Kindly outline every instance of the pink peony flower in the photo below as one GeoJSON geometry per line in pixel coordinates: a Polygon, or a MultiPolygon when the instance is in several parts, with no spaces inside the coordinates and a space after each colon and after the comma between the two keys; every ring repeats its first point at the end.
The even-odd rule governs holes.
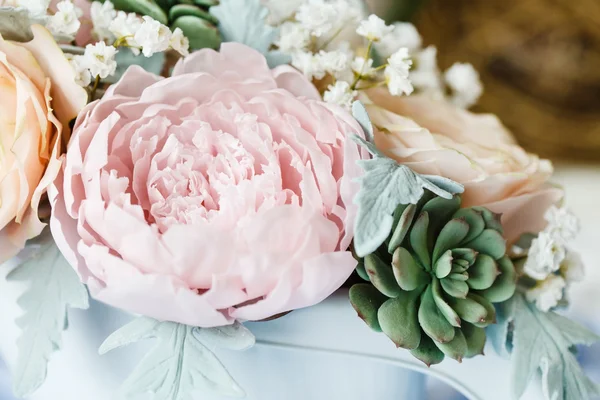
{"type": "Polygon", "coordinates": [[[361,172],[355,161],[366,155],[347,136],[363,132],[354,119],[342,109],[323,103],[313,85],[289,65],[270,70],[261,54],[241,44],[225,43],[219,52],[202,49],[177,64],[171,78],[161,78],[133,66],[99,101],[89,104],[78,117],[63,169],[50,193],[53,209],[51,227],[58,246],[89,287],[92,296],[114,306],[151,317],[204,327],[226,325],[237,319],[258,320],[322,301],[343,283],[357,264],[348,249],[352,236],[356,209],[351,203],[359,185],[353,181],[361,172]]]}
{"type": "Polygon", "coordinates": [[[484,206],[497,213],[501,213],[505,236],[509,243],[513,243],[524,233],[541,231],[546,225],[544,214],[548,208],[562,199],[563,195],[562,189],[549,185],[548,180],[554,171],[550,162],[528,153],[515,142],[512,136],[495,116],[474,114],[458,108],[446,102],[433,100],[425,96],[393,97],[386,90],[369,90],[369,100],[375,104],[366,105],[373,123],[377,128],[375,136],[375,144],[389,156],[423,174],[440,175],[464,184],[463,207],[484,206]]]}

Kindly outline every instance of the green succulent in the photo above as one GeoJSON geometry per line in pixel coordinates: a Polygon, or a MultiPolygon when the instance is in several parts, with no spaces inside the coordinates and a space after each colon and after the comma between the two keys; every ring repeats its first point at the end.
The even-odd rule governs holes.
{"type": "Polygon", "coordinates": [[[350,300],[357,313],[373,330],[383,332],[399,347],[409,349],[414,356],[428,365],[440,363],[446,356],[458,360],[482,354],[486,338],[485,327],[495,322],[496,315],[493,303],[503,302],[513,296],[516,286],[516,274],[513,264],[505,254],[506,248],[499,216],[482,207],[460,208],[461,198],[456,196],[449,200],[426,193],[418,204],[399,205],[394,212],[394,223],[391,235],[377,251],[360,260],[357,271],[362,278],[371,283],[359,283],[350,288],[350,300]]]}
{"type": "Polygon", "coordinates": [[[134,12],[141,15],[147,15],[164,24],[169,26],[172,30],[176,28],[180,28],[189,40],[191,50],[203,48],[218,48],[221,43],[221,39],[217,26],[219,22],[213,15],[208,12],[209,8],[218,4],[218,0],[114,0],[113,3],[116,9],[128,12],[134,12]]]}

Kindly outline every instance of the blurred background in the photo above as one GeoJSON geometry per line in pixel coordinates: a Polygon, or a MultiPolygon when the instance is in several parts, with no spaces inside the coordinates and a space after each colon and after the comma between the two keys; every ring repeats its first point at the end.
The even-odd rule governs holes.
{"type": "Polygon", "coordinates": [[[423,37],[424,45],[437,45],[439,65],[443,70],[457,61],[472,63],[481,75],[485,91],[474,111],[495,113],[513,131],[520,143],[529,150],[556,161],[600,162],[600,0],[367,0],[373,11],[389,21],[406,20],[414,23],[423,37]]]}

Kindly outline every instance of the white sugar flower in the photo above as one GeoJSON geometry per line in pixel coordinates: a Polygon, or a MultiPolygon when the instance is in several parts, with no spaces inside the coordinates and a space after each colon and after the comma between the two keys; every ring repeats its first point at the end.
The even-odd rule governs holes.
{"type": "Polygon", "coordinates": [[[111,23],[116,18],[117,14],[113,4],[110,0],[106,0],[102,3],[98,1],[93,1],[91,5],[90,14],[93,26],[93,32],[99,40],[108,40],[113,38],[113,34],[110,30],[111,23]]]}
{"type": "Polygon", "coordinates": [[[351,105],[354,99],[358,92],[352,90],[350,84],[344,81],[338,81],[333,85],[329,85],[328,90],[324,93],[323,98],[325,102],[339,105],[345,108],[350,108],[351,105]]]}
{"type": "Polygon", "coordinates": [[[92,77],[99,77],[102,79],[114,74],[116,70],[117,64],[115,57],[117,50],[114,46],[105,45],[107,43],[101,41],[94,44],[87,44],[84,55],[81,63],[90,70],[92,77]]]}
{"type": "Polygon", "coordinates": [[[269,11],[267,22],[272,25],[279,25],[283,22],[293,17],[296,12],[304,0],[262,0],[262,2],[266,7],[269,11]]]}
{"type": "Polygon", "coordinates": [[[335,76],[339,76],[348,70],[350,63],[351,59],[349,57],[347,52],[340,50],[328,51],[330,52],[322,51],[319,52],[319,56],[323,67],[326,71],[335,76]]]}
{"type": "Polygon", "coordinates": [[[279,47],[280,50],[286,53],[291,53],[297,51],[304,50],[310,43],[310,31],[305,28],[302,24],[295,22],[285,22],[280,27],[280,35],[275,44],[279,47]]]}
{"type": "Polygon", "coordinates": [[[358,35],[365,37],[370,40],[375,42],[380,41],[383,37],[387,35],[393,31],[393,27],[386,25],[385,21],[372,13],[367,19],[362,21],[356,31],[358,35]]]}
{"type": "Polygon", "coordinates": [[[17,5],[22,8],[26,9],[30,17],[34,18],[38,18],[42,19],[42,18],[46,17],[48,8],[50,4],[50,0],[18,0],[17,5]]]}
{"type": "Polygon", "coordinates": [[[580,228],[578,218],[569,210],[565,207],[559,208],[555,206],[551,206],[547,211],[544,216],[548,224],[545,230],[553,235],[556,240],[564,244],[573,239],[574,239],[579,232],[580,228]]]}
{"type": "Polygon", "coordinates": [[[535,303],[538,309],[544,312],[548,312],[553,308],[557,306],[559,301],[563,298],[566,285],[565,281],[562,277],[555,275],[550,275],[547,279],[539,283],[534,287],[526,291],[526,297],[529,302],[535,303]]]}
{"type": "Polygon", "coordinates": [[[403,94],[410,95],[414,90],[413,86],[409,78],[410,70],[412,65],[412,61],[409,57],[408,49],[402,48],[392,55],[388,60],[388,65],[385,69],[384,73],[389,92],[394,96],[398,96],[403,94]]]}
{"type": "Polygon", "coordinates": [[[391,67],[403,75],[408,75],[413,62],[412,61],[409,52],[407,48],[402,48],[398,50],[388,58],[388,63],[390,67],[391,67]]]}
{"type": "Polygon", "coordinates": [[[585,274],[585,270],[583,262],[579,253],[568,249],[566,257],[560,266],[560,270],[561,274],[567,282],[567,283],[584,281],[585,274]]]}
{"type": "Polygon", "coordinates": [[[56,5],[57,10],[55,14],[50,17],[47,27],[53,35],[57,36],[64,35],[70,37],[74,37],[79,29],[81,25],[79,17],[82,13],[80,9],[76,7],[70,0],[63,0],[56,5]]]}
{"type": "Polygon", "coordinates": [[[446,84],[452,89],[453,93],[450,100],[457,106],[463,108],[468,108],[475,104],[483,92],[483,87],[478,73],[472,65],[467,63],[456,63],[444,73],[446,84]]]}
{"type": "Polygon", "coordinates": [[[367,77],[372,75],[374,71],[372,66],[374,61],[370,58],[366,61],[364,57],[359,57],[354,58],[351,65],[352,70],[357,74],[362,76],[367,77]]]}
{"type": "Polygon", "coordinates": [[[172,33],[170,40],[170,47],[177,52],[183,56],[189,55],[189,39],[184,35],[182,30],[178,26],[172,33]]]}
{"type": "Polygon", "coordinates": [[[155,53],[162,52],[168,49],[169,47],[172,34],[168,27],[148,16],[142,16],[144,22],[142,24],[135,34],[134,38],[136,43],[140,46],[145,57],[150,57],[155,53]]]}
{"type": "Polygon", "coordinates": [[[418,51],[422,45],[422,39],[416,28],[412,23],[406,22],[397,22],[393,24],[393,30],[388,34],[383,37],[380,41],[375,44],[375,47],[381,57],[387,58],[401,48],[405,47],[408,48],[411,53],[418,51]]]}
{"type": "Polygon", "coordinates": [[[533,240],[524,267],[524,272],[531,277],[537,280],[543,280],[552,273],[559,270],[561,264],[566,256],[566,251],[563,245],[554,240],[553,236],[547,232],[541,231],[537,238],[533,240]]]}
{"type": "Polygon", "coordinates": [[[318,55],[313,54],[309,52],[297,52],[292,55],[292,60],[291,64],[296,68],[302,72],[308,79],[321,79],[325,76],[326,72],[323,65],[321,57],[318,55]]]}
{"type": "Polygon", "coordinates": [[[441,74],[437,64],[437,50],[435,46],[430,46],[414,54],[414,65],[410,72],[410,79],[414,87],[421,92],[431,97],[438,99],[443,99],[444,96],[442,88],[441,74]]]}
{"type": "Polygon", "coordinates": [[[65,57],[69,60],[69,62],[75,73],[75,80],[77,84],[83,87],[89,86],[91,82],[91,75],[89,69],[85,65],[85,57],[80,55],[73,55],[69,53],[65,53],[65,57]]]}
{"type": "Polygon", "coordinates": [[[109,26],[109,29],[116,39],[124,41],[124,44],[130,47],[135,54],[139,54],[138,45],[134,38],[136,33],[142,25],[142,20],[134,13],[127,13],[122,11],[118,11],[116,16],[109,26]]]}
{"type": "Polygon", "coordinates": [[[296,15],[296,20],[307,30],[314,36],[319,37],[331,32],[338,17],[336,7],[332,4],[323,0],[309,0],[300,6],[296,15]]]}

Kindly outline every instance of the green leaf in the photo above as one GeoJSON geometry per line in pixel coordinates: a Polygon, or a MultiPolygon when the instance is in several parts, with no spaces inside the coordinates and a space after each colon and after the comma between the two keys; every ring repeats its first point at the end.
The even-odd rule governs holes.
{"type": "Polygon", "coordinates": [[[31,29],[32,22],[26,9],[9,7],[0,7],[0,35],[6,40],[21,42],[27,42],[33,40],[33,33],[31,29]]]}
{"type": "Polygon", "coordinates": [[[465,322],[461,329],[465,337],[467,344],[467,352],[465,356],[469,359],[478,355],[484,355],[484,349],[486,341],[486,332],[484,328],[477,327],[469,323],[465,322]]]}
{"type": "Polygon", "coordinates": [[[414,218],[417,207],[413,204],[410,204],[403,207],[403,212],[401,213],[396,225],[388,246],[388,252],[393,253],[401,245],[405,238],[409,230],[414,218]]]}
{"type": "Polygon", "coordinates": [[[455,248],[451,251],[453,252],[453,256],[455,260],[459,260],[458,259],[466,261],[466,266],[468,266],[472,265],[475,261],[478,254],[475,250],[468,248],[455,248]]]}
{"type": "Polygon", "coordinates": [[[432,262],[435,264],[439,257],[447,251],[457,247],[460,242],[465,238],[469,231],[469,226],[464,219],[452,219],[443,227],[437,238],[433,252],[433,258],[432,262]]]}
{"type": "Polygon", "coordinates": [[[411,354],[418,359],[427,365],[429,367],[440,363],[445,359],[444,353],[440,350],[438,348],[430,337],[426,335],[421,335],[421,341],[418,348],[411,350],[411,354]]]}
{"type": "Polygon", "coordinates": [[[410,243],[413,250],[416,255],[418,260],[427,271],[431,271],[431,267],[430,250],[428,244],[427,236],[429,224],[429,217],[427,212],[422,212],[416,220],[410,234],[410,243]]]}
{"type": "Polygon", "coordinates": [[[503,228],[501,222],[501,214],[495,213],[484,207],[473,207],[474,210],[480,212],[485,222],[486,229],[493,229],[497,231],[502,234],[503,232],[503,228]]]}
{"type": "Polygon", "coordinates": [[[419,292],[415,291],[408,292],[404,291],[396,298],[387,300],[379,309],[378,314],[379,323],[383,332],[399,347],[407,349],[416,349],[419,345],[421,338],[421,332],[417,315],[419,292]]]}
{"type": "Polygon", "coordinates": [[[169,20],[173,21],[182,16],[188,15],[196,17],[207,21],[215,25],[219,23],[218,19],[209,13],[198,7],[193,5],[187,4],[178,4],[170,8],[169,13],[169,20]]]}
{"type": "Polygon", "coordinates": [[[496,310],[494,306],[490,301],[476,293],[470,292],[468,296],[471,299],[477,302],[485,308],[487,312],[484,321],[474,323],[475,326],[486,328],[490,324],[496,323],[496,310]]]}
{"type": "Polygon", "coordinates": [[[161,23],[166,25],[168,24],[168,20],[167,16],[160,6],[152,0],[114,0],[113,3],[116,9],[128,12],[133,12],[142,15],[146,15],[151,17],[161,23]]]}
{"type": "Polygon", "coordinates": [[[277,57],[269,57],[271,47],[278,35],[278,29],[271,26],[266,23],[266,18],[269,14],[269,10],[261,4],[261,0],[221,0],[219,5],[210,8],[210,13],[219,20],[219,30],[222,36],[223,42],[236,42],[241,43],[253,48],[266,56],[268,60],[271,59],[268,65],[272,68],[278,65],[285,64],[290,61],[290,57],[279,53],[277,57]],[[272,64],[276,62],[280,64],[272,64]]]}
{"type": "Polygon", "coordinates": [[[173,29],[180,28],[185,36],[189,39],[190,49],[196,49],[209,48],[216,49],[221,45],[221,39],[217,29],[210,23],[203,19],[188,15],[184,15],[174,21],[171,27],[173,29]]]}
{"type": "Polygon", "coordinates": [[[354,134],[353,139],[365,147],[373,154],[374,158],[369,160],[360,160],[356,162],[364,169],[365,173],[360,179],[361,188],[354,201],[358,206],[358,212],[355,224],[355,234],[354,241],[356,253],[361,257],[373,252],[386,240],[391,232],[393,221],[392,215],[398,204],[416,204],[423,195],[426,188],[442,197],[451,198],[454,193],[441,189],[406,166],[399,164],[395,161],[386,157],[371,144],[354,134]]]}
{"type": "Polygon", "coordinates": [[[377,314],[380,307],[388,298],[380,292],[373,286],[365,283],[352,285],[349,291],[349,298],[352,305],[360,318],[374,331],[381,332],[381,327],[378,320],[377,314]]]}
{"type": "Polygon", "coordinates": [[[414,259],[412,255],[404,248],[400,247],[396,249],[393,255],[392,266],[394,276],[400,288],[406,291],[411,291],[430,282],[430,275],[425,272],[414,259]]]}
{"type": "Polygon", "coordinates": [[[497,265],[499,270],[500,275],[495,280],[491,287],[480,292],[481,295],[493,303],[498,303],[503,302],[511,298],[515,292],[516,288],[517,275],[515,268],[508,256],[504,256],[497,261],[497,265]]]}
{"type": "Polygon", "coordinates": [[[490,288],[496,279],[500,272],[494,259],[486,254],[480,254],[473,265],[468,270],[469,278],[467,282],[470,288],[477,290],[482,290],[490,288]]]}
{"type": "Polygon", "coordinates": [[[364,132],[367,141],[372,143],[374,140],[374,129],[367,111],[364,105],[361,101],[355,101],[352,105],[352,114],[353,116],[361,126],[364,132]]]}
{"type": "Polygon", "coordinates": [[[552,312],[543,313],[533,304],[526,301],[520,293],[514,296],[515,306],[513,343],[511,373],[514,397],[520,398],[538,370],[542,370],[542,383],[548,398],[557,400],[588,399],[600,394],[600,387],[586,376],[570,350],[572,346],[581,344],[590,345],[600,340],[599,336],[566,318],[552,312]]]}
{"type": "Polygon", "coordinates": [[[443,256],[438,259],[434,266],[434,272],[437,278],[441,279],[447,277],[450,273],[452,269],[452,264],[453,260],[452,255],[452,251],[448,249],[443,255],[443,256]]]}
{"type": "Polygon", "coordinates": [[[468,349],[466,339],[463,333],[460,328],[455,328],[455,335],[452,341],[446,343],[434,342],[435,345],[447,356],[458,361],[458,362],[462,362],[462,359],[467,355],[468,349]]]}
{"type": "Polygon", "coordinates": [[[442,287],[446,293],[448,293],[451,297],[463,299],[468,295],[469,289],[467,283],[461,280],[446,279],[442,279],[441,282],[442,287]]]}
{"type": "Polygon", "coordinates": [[[487,254],[493,258],[498,259],[504,256],[506,251],[506,241],[498,231],[491,229],[485,229],[480,235],[470,242],[465,245],[465,247],[471,248],[476,251],[482,253],[487,254]]]}
{"type": "Polygon", "coordinates": [[[461,319],[453,309],[444,299],[439,280],[437,279],[433,279],[432,286],[432,290],[433,298],[438,308],[445,317],[450,324],[455,327],[461,327],[461,319]]]}
{"type": "Polygon", "coordinates": [[[428,237],[429,243],[433,246],[443,227],[451,218],[454,213],[460,208],[461,200],[460,196],[455,195],[451,198],[434,197],[424,203],[424,205],[420,208],[420,212],[426,212],[429,214],[430,222],[428,237]]]}
{"type": "Polygon", "coordinates": [[[433,289],[430,284],[422,295],[418,313],[418,320],[421,327],[427,335],[436,341],[445,343],[449,342],[454,338],[455,332],[454,328],[439,309],[433,297],[433,289]]]}
{"type": "Polygon", "coordinates": [[[101,346],[99,352],[103,354],[114,349],[148,338],[157,338],[157,343],[145,356],[122,385],[120,390],[124,397],[151,395],[153,400],[187,400],[193,392],[202,390],[231,396],[242,397],[245,393],[235,382],[215,355],[200,340],[223,344],[229,348],[246,348],[254,344],[254,338],[248,330],[239,326],[228,328],[207,328],[218,332],[200,333],[203,329],[170,322],[161,322],[145,317],[135,319],[109,336],[101,346]]]}
{"type": "Polygon", "coordinates": [[[48,232],[36,240],[41,247],[35,255],[13,270],[7,277],[8,281],[27,283],[27,288],[17,302],[25,313],[17,319],[17,325],[23,330],[17,341],[18,354],[13,377],[13,389],[16,396],[27,397],[40,387],[45,380],[47,372],[47,364],[53,352],[60,349],[62,340],[61,335],[67,327],[67,308],[88,309],[88,292],[73,269],[63,257],[48,232]]]}
{"type": "Polygon", "coordinates": [[[512,349],[511,332],[511,326],[513,323],[517,300],[515,300],[516,296],[514,296],[501,304],[495,304],[496,312],[496,323],[492,324],[485,328],[488,337],[496,352],[504,358],[509,358],[512,349]]]}
{"type": "Polygon", "coordinates": [[[374,253],[366,256],[364,259],[365,268],[371,282],[379,291],[388,297],[396,297],[402,291],[397,282],[392,270],[392,266],[383,261],[374,253]]]}
{"type": "Polygon", "coordinates": [[[450,303],[453,308],[460,317],[462,319],[465,321],[473,324],[485,322],[488,315],[488,311],[485,306],[481,304],[474,299],[470,295],[463,299],[459,298],[449,299],[450,303]]]}
{"type": "Polygon", "coordinates": [[[160,75],[163,69],[165,61],[165,53],[163,52],[156,53],[150,57],[146,57],[141,54],[137,55],[127,49],[123,49],[117,52],[115,59],[117,63],[117,68],[114,75],[111,76],[104,80],[105,82],[114,83],[118,81],[129,67],[133,65],[137,65],[141,67],[145,70],[156,75],[160,75]]]}
{"type": "Polygon", "coordinates": [[[453,218],[464,218],[469,225],[470,229],[468,235],[464,238],[464,242],[468,242],[472,240],[481,234],[485,228],[485,222],[481,213],[472,208],[465,208],[457,211],[453,216],[453,218]]]}
{"type": "Polygon", "coordinates": [[[370,282],[370,279],[366,271],[364,264],[364,263],[361,259],[357,265],[356,270],[357,274],[364,280],[370,282]]]}

